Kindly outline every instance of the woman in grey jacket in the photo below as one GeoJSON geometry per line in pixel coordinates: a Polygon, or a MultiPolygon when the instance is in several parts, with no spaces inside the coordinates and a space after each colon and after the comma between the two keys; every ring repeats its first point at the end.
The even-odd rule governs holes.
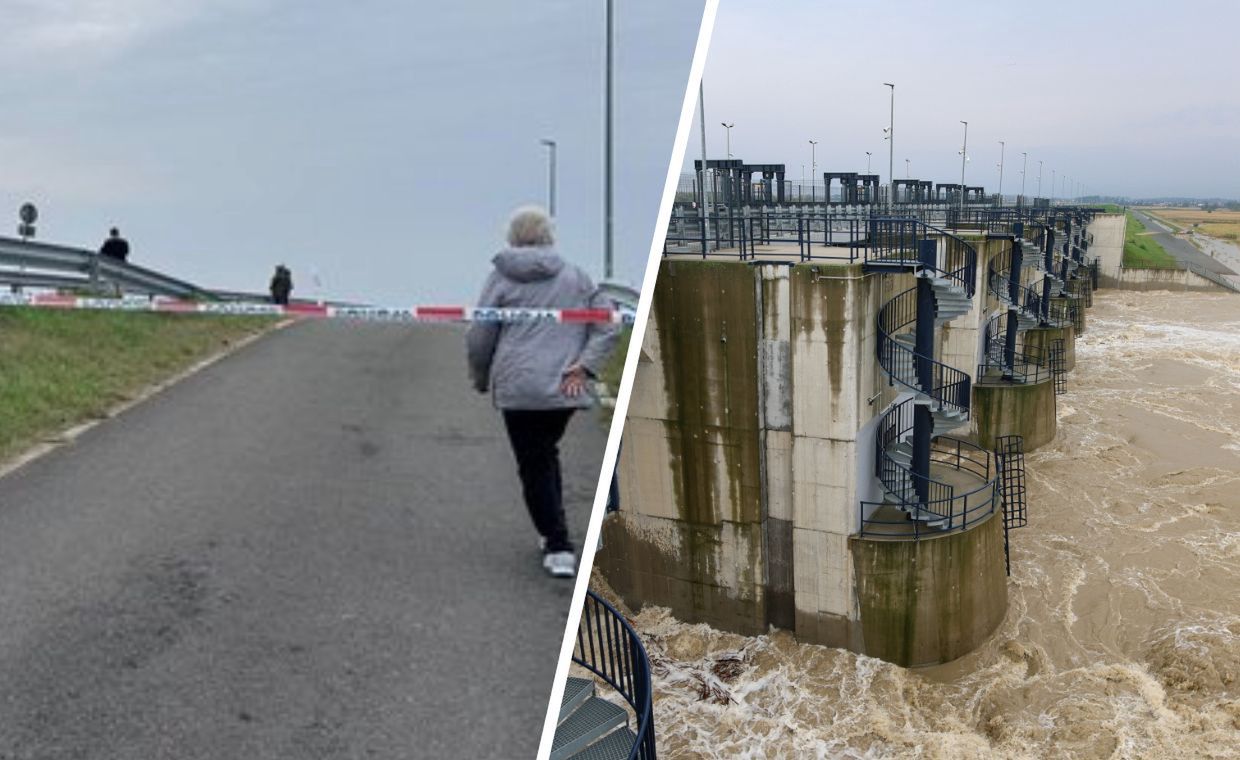
{"type": "MultiPolygon", "coordinates": [[[[505,324],[474,322],[467,335],[469,367],[474,387],[483,394],[490,390],[503,418],[518,467],[525,503],[542,540],[544,569],[555,577],[572,577],[575,572],[576,557],[568,533],[563,504],[558,445],[573,411],[593,404],[588,385],[606,362],[619,332],[613,324],[563,324],[546,320],[505,324]]],[[[519,208],[510,221],[507,247],[493,258],[494,269],[486,282],[478,303],[480,307],[519,308],[610,308],[584,270],[563,260],[555,251],[551,219],[538,207],[519,208]]]]}

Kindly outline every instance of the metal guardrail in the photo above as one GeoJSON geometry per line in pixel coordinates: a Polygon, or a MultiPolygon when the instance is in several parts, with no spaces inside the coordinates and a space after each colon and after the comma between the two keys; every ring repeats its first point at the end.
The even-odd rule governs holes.
{"type": "Polygon", "coordinates": [[[606,682],[624,698],[636,715],[636,738],[628,756],[629,760],[657,760],[653,714],[653,691],[649,658],[638,635],[622,614],[594,591],[587,589],[572,657],[572,661],[585,668],[606,682]]]}
{"type": "Polygon", "coordinates": [[[136,293],[192,299],[212,299],[212,292],[185,281],[139,266],[99,256],[96,252],[86,249],[0,237],[0,283],[32,287],[83,288],[111,287],[125,293],[136,293]]]}

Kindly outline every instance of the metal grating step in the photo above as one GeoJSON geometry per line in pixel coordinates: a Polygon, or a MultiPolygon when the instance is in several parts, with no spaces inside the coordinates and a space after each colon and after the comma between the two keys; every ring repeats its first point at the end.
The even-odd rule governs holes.
{"type": "Polygon", "coordinates": [[[557,721],[562,722],[575,710],[595,693],[595,689],[593,681],[587,679],[569,676],[567,680],[557,721]]]}
{"type": "Polygon", "coordinates": [[[637,737],[629,728],[622,728],[611,733],[601,740],[587,747],[573,756],[573,760],[627,760],[637,737]]]}
{"type": "Polygon", "coordinates": [[[627,714],[625,710],[611,702],[595,696],[588,699],[561,723],[556,728],[549,760],[565,760],[618,727],[627,724],[627,714]]]}

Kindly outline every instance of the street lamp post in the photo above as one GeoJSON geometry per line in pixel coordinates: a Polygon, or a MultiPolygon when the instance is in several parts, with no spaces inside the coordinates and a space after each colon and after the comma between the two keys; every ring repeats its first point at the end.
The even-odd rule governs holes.
{"type": "Polygon", "coordinates": [[[866,151],[867,161],[866,173],[869,174],[871,173],[871,155],[872,155],[870,151],[866,151]]]}
{"type": "Polygon", "coordinates": [[[610,280],[614,274],[613,227],[613,46],[613,0],[605,0],[605,60],[604,177],[604,278],[610,280]]]}
{"type": "MultiPolygon", "coordinates": [[[[812,181],[816,175],[816,146],[819,142],[812,139],[808,141],[811,146],[811,202],[816,202],[816,188],[812,181]]],[[[825,200],[829,201],[829,197],[825,200]]]]}
{"type": "Polygon", "coordinates": [[[883,83],[890,88],[890,107],[889,126],[887,130],[887,139],[889,143],[889,185],[888,202],[889,204],[894,202],[894,122],[894,89],[895,85],[892,83],[883,83]]]}
{"type": "Polygon", "coordinates": [[[1002,192],[1003,180],[1003,170],[1005,145],[1005,141],[999,141],[1001,148],[1001,158],[998,166],[999,170],[999,202],[1001,206],[1003,203],[1003,196],[1002,192]]]}
{"type": "Polygon", "coordinates": [[[541,144],[548,148],[549,154],[548,178],[549,200],[548,208],[550,216],[554,218],[556,215],[556,172],[557,144],[555,140],[545,138],[540,140],[541,144]]]}
{"type": "Polygon", "coordinates": [[[1039,160],[1039,172],[1038,181],[1037,192],[1039,199],[1041,196],[1041,187],[1043,172],[1043,161],[1039,160]]]}
{"type": "Polygon", "coordinates": [[[1056,178],[1056,170],[1052,169],[1052,180],[1050,188],[1050,199],[1051,203],[1050,205],[1054,205],[1055,194],[1056,178]]]}
{"type": "Polygon", "coordinates": [[[720,122],[725,129],[726,158],[731,159],[732,155],[730,148],[730,129],[736,125],[733,123],[720,122]]]}
{"type": "Polygon", "coordinates": [[[961,153],[962,157],[961,182],[960,185],[960,207],[962,218],[963,214],[965,193],[965,167],[967,160],[967,121],[961,120],[961,122],[964,126],[964,135],[961,153]]]}
{"type": "MultiPolygon", "coordinates": [[[[700,222],[702,226],[702,240],[703,254],[705,254],[707,245],[706,241],[709,237],[709,212],[710,198],[708,194],[708,179],[710,176],[708,166],[704,104],[704,80],[699,80],[699,121],[701,156],[701,170],[698,182],[701,193],[700,216],[700,222]]],[[[710,181],[709,185],[713,187],[714,183],[710,181]]]]}
{"type": "Polygon", "coordinates": [[[905,160],[906,164],[906,179],[911,178],[910,164],[910,160],[906,158],[905,160]]]}
{"type": "Polygon", "coordinates": [[[1022,152],[1022,159],[1023,157],[1021,176],[1022,176],[1021,195],[1021,203],[1024,204],[1026,171],[1027,167],[1027,152],[1022,152]]]}

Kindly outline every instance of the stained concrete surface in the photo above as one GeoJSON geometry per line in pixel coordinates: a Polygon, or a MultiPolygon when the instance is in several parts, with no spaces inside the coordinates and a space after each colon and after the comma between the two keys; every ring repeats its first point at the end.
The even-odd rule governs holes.
{"type": "MultiPolygon", "coordinates": [[[[177,758],[532,757],[536,750],[573,584],[545,577],[498,414],[466,383],[461,330],[456,327],[322,323],[296,325],[250,346],[0,480],[0,758],[177,758]]],[[[606,433],[593,414],[578,414],[564,441],[566,492],[574,534],[581,539],[597,478],[606,433]]]]}

